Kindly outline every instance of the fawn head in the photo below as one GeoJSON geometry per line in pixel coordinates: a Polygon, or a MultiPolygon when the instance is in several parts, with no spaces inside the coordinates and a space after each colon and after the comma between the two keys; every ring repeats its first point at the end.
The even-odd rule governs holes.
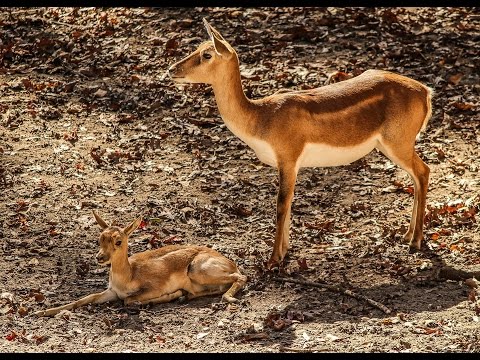
{"type": "Polygon", "coordinates": [[[112,225],[109,226],[95,211],[92,211],[97,222],[103,230],[101,234],[100,233],[99,244],[100,248],[96,256],[97,260],[100,265],[109,265],[111,262],[113,257],[119,254],[122,254],[128,250],[128,237],[140,224],[143,217],[139,217],[123,229],[119,227],[112,225]]]}
{"type": "Polygon", "coordinates": [[[169,76],[176,82],[191,83],[203,83],[212,84],[218,81],[224,81],[225,72],[229,73],[229,70],[232,65],[238,67],[238,58],[235,51],[216,29],[215,29],[203,18],[204,24],[208,33],[210,40],[203,43],[192,53],[186,57],[171,66],[168,71],[169,76]]]}

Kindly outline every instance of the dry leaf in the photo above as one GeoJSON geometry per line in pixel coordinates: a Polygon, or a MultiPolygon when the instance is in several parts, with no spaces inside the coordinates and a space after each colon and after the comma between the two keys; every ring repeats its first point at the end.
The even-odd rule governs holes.
{"type": "Polygon", "coordinates": [[[102,89],[98,89],[94,94],[94,96],[101,98],[105,96],[107,93],[108,92],[102,89]]]}
{"type": "Polygon", "coordinates": [[[205,337],[210,333],[208,332],[201,332],[197,334],[196,337],[197,340],[201,339],[205,337]]]}
{"type": "Polygon", "coordinates": [[[458,73],[454,75],[452,75],[448,78],[448,82],[454,85],[456,85],[460,82],[463,77],[463,75],[462,73],[458,73]]]}
{"type": "Polygon", "coordinates": [[[23,316],[27,315],[28,311],[28,309],[26,307],[22,306],[20,306],[17,311],[19,315],[23,317],[23,316]]]}
{"type": "Polygon", "coordinates": [[[470,279],[466,279],[465,282],[466,285],[473,289],[474,288],[478,288],[479,286],[479,281],[474,278],[468,278],[470,279]]]}
{"type": "Polygon", "coordinates": [[[471,103],[454,102],[452,105],[456,108],[462,110],[470,110],[476,107],[475,106],[475,105],[471,103]]]}

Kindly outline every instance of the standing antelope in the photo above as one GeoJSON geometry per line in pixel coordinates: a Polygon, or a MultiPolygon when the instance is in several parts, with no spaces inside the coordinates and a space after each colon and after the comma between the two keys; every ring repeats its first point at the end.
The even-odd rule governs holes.
{"type": "Polygon", "coordinates": [[[254,150],[261,161],[278,169],[279,175],[275,244],[268,264],[269,268],[283,260],[289,246],[290,211],[297,174],[301,167],[346,165],[363,157],[376,148],[408,173],[413,180],[415,193],[413,210],[409,228],[405,236],[412,250],[420,248],[423,237],[423,224],[429,176],[429,168],[416,153],[414,147],[417,134],[424,130],[431,115],[431,89],[417,81],[385,71],[369,70],[352,79],[310,90],[279,92],[261,99],[251,100],[246,97],[242,88],[238,56],[230,44],[204,19],[210,41],[203,43],[191,54],[171,66],[168,72],[173,81],[191,83],[206,83],[212,86],[220,113],[227,127],[238,137],[254,150]]]}
{"type": "Polygon", "coordinates": [[[216,251],[208,247],[188,245],[170,245],[158,249],[141,252],[128,257],[128,237],[140,224],[141,218],[137,219],[123,229],[113,225],[109,226],[94,210],[95,219],[103,230],[99,240],[100,249],[96,257],[100,265],[111,265],[108,289],[102,292],[91,294],[68,304],[36,312],[37,316],[52,316],[63,310],[70,310],[91,303],[102,303],[119,299],[123,300],[126,305],[134,303],[146,304],[151,303],[164,303],[181,297],[186,292],[185,298],[189,300],[200,296],[224,293],[222,299],[228,302],[235,302],[239,301],[233,296],[246,284],[246,277],[240,273],[235,263],[225,257],[216,251]]]}

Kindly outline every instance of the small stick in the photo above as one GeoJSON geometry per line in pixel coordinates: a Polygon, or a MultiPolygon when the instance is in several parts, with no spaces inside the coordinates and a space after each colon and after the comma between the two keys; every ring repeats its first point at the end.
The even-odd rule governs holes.
{"type": "Polygon", "coordinates": [[[390,315],[391,311],[389,308],[382,304],[367,297],[353,292],[340,286],[338,286],[309,281],[304,280],[290,279],[276,277],[272,277],[274,281],[282,282],[286,282],[315,287],[327,289],[333,292],[341,293],[342,294],[347,295],[356,299],[365,301],[371,305],[379,309],[385,313],[390,315]]]}
{"type": "MultiPolygon", "coordinates": [[[[43,17],[38,17],[35,19],[39,19],[45,22],[49,22],[54,24],[66,26],[71,27],[77,27],[84,30],[88,28],[87,26],[76,24],[67,23],[50,19],[43,17]]],[[[36,10],[32,11],[24,10],[19,10],[21,11],[10,12],[9,15],[20,15],[18,14],[25,15],[34,15],[36,14],[36,10]]]]}
{"type": "Polygon", "coordinates": [[[324,348],[320,348],[314,349],[316,348],[304,349],[293,348],[289,347],[281,346],[279,347],[279,351],[286,351],[300,353],[322,352],[331,351],[330,349],[324,348]]]}
{"type": "Polygon", "coordinates": [[[41,20],[54,24],[59,25],[70,27],[75,27],[84,30],[88,29],[88,27],[83,25],[67,23],[53,20],[52,19],[44,18],[42,16],[41,20]]]}

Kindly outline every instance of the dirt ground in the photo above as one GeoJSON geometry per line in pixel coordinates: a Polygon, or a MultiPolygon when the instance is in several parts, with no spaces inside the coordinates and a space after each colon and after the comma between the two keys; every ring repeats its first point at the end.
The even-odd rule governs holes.
{"type": "Polygon", "coordinates": [[[480,294],[474,280],[464,280],[480,273],[479,203],[480,131],[479,103],[480,81],[480,17],[474,9],[448,8],[339,9],[335,8],[191,8],[187,9],[0,8],[0,295],[0,352],[284,352],[480,352],[480,294]],[[391,70],[423,82],[435,90],[432,119],[415,148],[431,169],[425,229],[425,249],[412,255],[400,238],[408,226],[413,202],[413,187],[408,175],[376,151],[349,166],[302,169],[298,179],[292,213],[291,248],[283,268],[266,272],[264,265],[272,251],[277,184],[276,170],[261,163],[253,152],[227,129],[219,116],[211,88],[205,85],[176,85],[162,77],[168,66],[187,54],[208,37],[201,20],[205,16],[239,52],[244,89],[249,97],[258,98],[282,88],[301,89],[323,86],[329,74],[340,71],[355,75],[371,68],[391,70]],[[152,306],[126,307],[120,302],[84,307],[54,318],[38,318],[32,313],[107,288],[108,270],[95,264],[99,228],[92,217],[92,208],[108,220],[124,226],[142,213],[145,220],[129,241],[131,254],[168,244],[199,244],[213,247],[235,261],[250,280],[238,296],[240,304],[226,305],[218,296],[152,306]],[[336,284],[380,303],[392,310],[389,315],[366,302],[338,292],[276,281],[274,276],[336,284]]]}

